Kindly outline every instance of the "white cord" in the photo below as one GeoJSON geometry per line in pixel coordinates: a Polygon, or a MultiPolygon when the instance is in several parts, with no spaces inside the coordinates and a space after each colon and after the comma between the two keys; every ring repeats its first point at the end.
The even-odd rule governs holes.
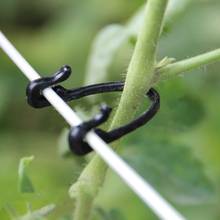
{"type": "MultiPolygon", "coordinates": [[[[102,158],[125,182],[153,211],[160,219],[167,220],[184,220],[185,218],[172,207],[159,193],[130,167],[99,137],[92,131],[87,134],[86,139],[89,144],[102,158]]],[[[17,66],[27,78],[31,81],[40,78],[39,74],[33,69],[30,65],[0,31],[0,46],[3,50],[17,66]]],[[[71,108],[50,88],[46,88],[48,89],[43,90],[43,94],[46,98],[51,104],[63,117],[71,126],[75,126],[81,123],[81,120],[71,108]]]]}

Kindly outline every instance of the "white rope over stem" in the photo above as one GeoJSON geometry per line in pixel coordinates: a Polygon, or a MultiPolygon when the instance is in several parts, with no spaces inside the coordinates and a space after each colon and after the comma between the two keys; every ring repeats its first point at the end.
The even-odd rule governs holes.
{"type": "MultiPolygon", "coordinates": [[[[147,205],[151,208],[154,213],[161,219],[166,220],[184,220],[185,218],[172,207],[157,191],[130,167],[99,137],[92,131],[86,135],[86,140],[89,144],[102,158],[106,162],[124,181],[143,201],[147,205]]],[[[17,66],[26,77],[31,81],[32,81],[41,77],[22,56],[3,34],[0,30],[0,46],[3,50],[9,57],[17,66]]],[[[57,95],[51,88],[47,88],[43,90],[43,94],[45,97],[67,122],[70,126],[74,126],[79,125],[82,121],[70,107],[64,102],[62,98],[57,95]]]]}

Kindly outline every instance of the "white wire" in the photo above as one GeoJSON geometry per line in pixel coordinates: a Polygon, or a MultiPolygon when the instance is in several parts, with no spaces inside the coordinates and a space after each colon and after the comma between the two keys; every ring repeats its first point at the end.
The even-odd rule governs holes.
{"type": "MultiPolygon", "coordinates": [[[[100,138],[92,131],[87,134],[86,139],[89,144],[115,172],[119,175],[130,188],[148,205],[159,218],[165,220],[184,220],[185,218],[172,207],[159,193],[130,167],[100,138]]],[[[28,79],[31,81],[40,78],[40,76],[21,55],[15,48],[0,31],[0,46],[3,50],[11,59],[28,79]]],[[[43,94],[46,98],[63,117],[71,126],[75,126],[82,122],[81,120],[69,106],[50,88],[48,88],[43,91],[43,94]]]]}

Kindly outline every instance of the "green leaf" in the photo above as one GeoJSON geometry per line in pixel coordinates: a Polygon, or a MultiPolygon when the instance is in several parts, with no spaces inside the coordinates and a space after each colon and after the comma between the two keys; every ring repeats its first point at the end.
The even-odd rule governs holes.
{"type": "Polygon", "coordinates": [[[187,94],[180,96],[177,100],[173,100],[169,102],[168,101],[169,112],[170,118],[174,125],[175,122],[175,128],[179,125],[181,125],[182,129],[187,128],[194,126],[201,121],[204,117],[205,113],[204,106],[200,100],[196,97],[192,95],[188,94],[187,94]]]}
{"type": "Polygon", "coordinates": [[[95,209],[96,213],[97,213],[100,220],[125,220],[125,218],[122,213],[118,210],[116,209],[112,209],[109,211],[107,211],[102,208],[99,207],[95,209]]]}
{"type": "Polygon", "coordinates": [[[120,25],[110,25],[103,29],[97,36],[93,44],[91,54],[88,63],[86,77],[85,83],[88,84],[98,83],[104,81],[107,77],[108,73],[108,69],[110,66],[118,49],[121,45],[127,38],[126,32],[124,27],[120,25]]]}
{"type": "Polygon", "coordinates": [[[170,28],[174,22],[176,22],[179,17],[185,12],[193,1],[191,0],[171,0],[169,2],[166,14],[165,25],[165,30],[170,29],[170,28]]]}
{"type": "Polygon", "coordinates": [[[28,168],[31,162],[33,161],[34,157],[35,156],[31,156],[29,157],[25,157],[20,160],[18,171],[19,185],[19,191],[22,193],[34,193],[35,191],[32,182],[29,177],[27,173],[28,168]]]}
{"type": "MultiPolygon", "coordinates": [[[[2,215],[4,212],[5,216],[6,217],[2,218],[0,219],[5,219],[16,220],[18,216],[15,207],[10,204],[5,204],[1,211],[2,211],[2,215]]],[[[2,217],[1,214],[0,216],[2,217]]]]}
{"type": "Polygon", "coordinates": [[[103,208],[99,207],[95,209],[95,210],[97,214],[99,219],[102,220],[110,220],[108,214],[103,208]]]}
{"type": "Polygon", "coordinates": [[[125,220],[125,218],[121,212],[117,209],[111,209],[109,213],[110,220],[125,220]]]}
{"type": "Polygon", "coordinates": [[[125,26],[119,25],[110,25],[106,27],[102,30],[100,32],[95,39],[92,48],[87,67],[87,70],[85,84],[89,84],[98,83],[103,81],[107,79],[108,74],[108,70],[113,61],[115,55],[118,50],[122,45],[124,43],[128,42],[131,37],[131,40],[134,35],[136,36],[140,28],[142,21],[141,16],[142,18],[143,7],[142,7],[125,26]]]}
{"type": "Polygon", "coordinates": [[[54,204],[50,204],[46,206],[32,212],[30,211],[25,215],[21,217],[18,218],[18,220],[41,220],[45,219],[44,217],[48,216],[53,210],[54,212],[54,210],[56,206],[54,204]]]}
{"type": "MultiPolygon", "coordinates": [[[[207,116],[205,103],[203,103],[202,98],[192,92],[190,88],[185,85],[183,80],[177,79],[173,80],[175,81],[168,81],[161,85],[159,91],[161,98],[161,105],[160,110],[153,119],[147,126],[148,132],[149,132],[155,135],[159,134],[160,137],[169,135],[178,134],[189,131],[196,128],[207,116]]],[[[142,111],[146,110],[146,104],[143,104],[142,111]]]]}
{"type": "Polygon", "coordinates": [[[150,136],[148,137],[145,133],[144,137],[136,136],[131,142],[126,144],[124,155],[125,159],[145,178],[159,191],[169,199],[180,204],[198,204],[207,202],[214,198],[215,192],[213,185],[205,173],[204,168],[199,159],[194,156],[190,148],[180,144],[176,144],[166,140],[153,140],[150,136]]]}
{"type": "Polygon", "coordinates": [[[73,220],[72,214],[67,215],[69,214],[66,215],[61,217],[60,216],[59,220],[73,220]]]}
{"type": "MultiPolygon", "coordinates": [[[[135,44],[137,36],[142,24],[144,16],[144,7],[142,6],[134,15],[124,26],[115,24],[113,25],[109,25],[99,32],[93,43],[87,66],[87,70],[86,75],[85,84],[89,84],[98,83],[105,81],[108,75],[108,71],[110,67],[117,52],[122,45],[127,42],[134,42],[131,44],[135,44]]],[[[172,22],[170,21],[176,21],[177,16],[181,14],[185,11],[191,0],[171,0],[169,4],[166,16],[167,26],[172,22]]]]}

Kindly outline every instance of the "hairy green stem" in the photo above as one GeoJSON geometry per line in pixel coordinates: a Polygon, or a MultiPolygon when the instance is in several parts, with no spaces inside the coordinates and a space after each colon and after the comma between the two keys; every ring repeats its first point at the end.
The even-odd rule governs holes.
{"type": "MultiPolygon", "coordinates": [[[[145,92],[150,88],[150,83],[154,74],[154,69],[156,48],[159,37],[168,0],[148,0],[147,3],[144,19],[142,28],[140,32],[131,62],[129,66],[125,86],[118,109],[115,116],[111,127],[118,126],[131,120],[138,105],[140,104],[145,92]]],[[[72,185],[69,192],[71,197],[75,199],[76,203],[76,208],[74,214],[74,220],[88,220],[91,212],[93,201],[104,181],[107,169],[106,165],[97,154],[86,167],[75,184],[72,185]]]]}
{"type": "Polygon", "coordinates": [[[72,185],[69,191],[70,197],[74,199],[75,199],[76,203],[74,214],[74,220],[88,220],[90,217],[94,199],[98,193],[99,189],[103,184],[105,177],[107,169],[107,166],[101,158],[97,155],[96,154],[85,168],[78,179],[77,182],[72,185]]]}
{"type": "Polygon", "coordinates": [[[93,202],[93,198],[89,195],[84,192],[80,192],[78,195],[79,198],[76,204],[74,215],[74,219],[81,220],[89,219],[90,216],[90,212],[85,211],[87,210],[91,210],[92,208],[93,202]],[[81,207],[84,207],[84,211],[82,211],[81,207]]]}
{"type": "Polygon", "coordinates": [[[167,79],[174,76],[178,75],[191,70],[208,64],[213,63],[220,60],[220,49],[216,49],[216,50],[211,51],[197,56],[180,61],[168,65],[164,67],[159,70],[159,75],[161,79],[167,79]]]}
{"type": "Polygon", "coordinates": [[[143,101],[145,92],[149,90],[152,79],[154,75],[155,60],[156,54],[157,43],[160,35],[162,25],[165,11],[167,4],[168,0],[149,0],[145,12],[144,21],[144,25],[140,32],[130,64],[128,70],[124,88],[119,105],[112,123],[111,128],[119,126],[131,120],[139,105],[143,101]]]}

